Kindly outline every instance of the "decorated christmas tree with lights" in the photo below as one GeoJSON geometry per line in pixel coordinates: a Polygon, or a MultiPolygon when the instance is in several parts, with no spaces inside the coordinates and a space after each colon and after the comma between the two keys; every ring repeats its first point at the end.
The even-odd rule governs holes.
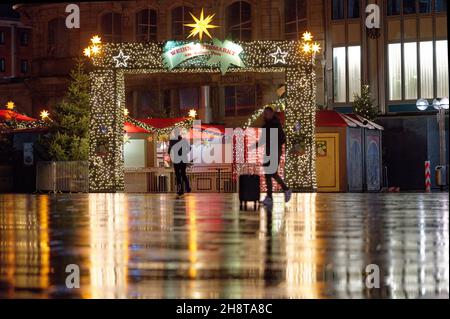
{"type": "Polygon", "coordinates": [[[361,95],[355,94],[355,98],[353,104],[353,112],[358,115],[370,120],[374,120],[378,114],[378,108],[373,105],[374,101],[371,96],[370,89],[369,85],[363,85],[361,89],[361,95]]]}
{"type": "Polygon", "coordinates": [[[71,82],[68,88],[68,91],[62,102],[56,106],[50,120],[51,120],[50,128],[51,136],[47,142],[48,150],[52,159],[58,161],[72,161],[87,160],[89,152],[89,76],[85,72],[83,60],[77,60],[74,68],[70,74],[71,82]]]}

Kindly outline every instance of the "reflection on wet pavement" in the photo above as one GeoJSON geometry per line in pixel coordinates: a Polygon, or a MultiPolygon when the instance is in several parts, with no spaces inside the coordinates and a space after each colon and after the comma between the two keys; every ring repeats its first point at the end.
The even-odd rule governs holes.
{"type": "Polygon", "coordinates": [[[190,194],[180,200],[169,194],[128,195],[124,194],[35,195],[0,195],[0,298],[7,298],[288,298],[449,298],[449,238],[448,193],[442,194],[296,194],[289,205],[284,207],[281,196],[276,198],[273,210],[240,211],[236,194],[190,194]],[[375,264],[380,268],[381,281],[379,289],[368,289],[365,283],[368,264],[375,264]],[[66,265],[80,265],[80,289],[70,289],[66,287],[66,265]]]}

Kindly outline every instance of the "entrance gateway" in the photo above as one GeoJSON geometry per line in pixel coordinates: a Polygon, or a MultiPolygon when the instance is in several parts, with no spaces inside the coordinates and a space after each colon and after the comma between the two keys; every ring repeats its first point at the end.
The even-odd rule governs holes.
{"type": "Polygon", "coordinates": [[[315,165],[315,127],[316,97],[314,65],[315,52],[312,48],[310,33],[303,41],[264,41],[244,42],[222,41],[215,39],[209,42],[187,41],[169,41],[165,43],[110,43],[102,45],[99,54],[92,57],[94,70],[90,72],[91,89],[90,100],[90,131],[89,186],[90,192],[124,192],[124,134],[123,129],[125,121],[125,74],[181,73],[206,73],[285,72],[286,96],[285,104],[287,141],[285,175],[287,183],[295,191],[313,191],[317,189],[315,165]]]}

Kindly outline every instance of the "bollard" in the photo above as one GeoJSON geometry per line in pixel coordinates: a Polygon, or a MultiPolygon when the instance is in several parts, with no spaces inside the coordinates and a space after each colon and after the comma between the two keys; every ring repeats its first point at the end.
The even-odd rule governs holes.
{"type": "Polygon", "coordinates": [[[425,161],[425,191],[428,193],[432,192],[431,191],[431,178],[430,165],[430,161],[425,161]]]}

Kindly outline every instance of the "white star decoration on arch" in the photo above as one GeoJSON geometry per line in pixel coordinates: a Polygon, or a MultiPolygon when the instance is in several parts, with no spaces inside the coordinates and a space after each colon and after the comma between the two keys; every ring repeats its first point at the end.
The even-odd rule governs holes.
{"type": "Polygon", "coordinates": [[[286,60],[285,60],[288,54],[287,52],[281,50],[281,48],[277,46],[277,51],[275,52],[270,54],[270,56],[274,58],[274,64],[283,63],[281,64],[286,64],[286,60]]]}
{"type": "Polygon", "coordinates": [[[123,67],[127,67],[127,60],[131,57],[124,55],[124,54],[122,50],[121,49],[118,56],[114,56],[113,58],[116,63],[116,68],[123,67]]]}

